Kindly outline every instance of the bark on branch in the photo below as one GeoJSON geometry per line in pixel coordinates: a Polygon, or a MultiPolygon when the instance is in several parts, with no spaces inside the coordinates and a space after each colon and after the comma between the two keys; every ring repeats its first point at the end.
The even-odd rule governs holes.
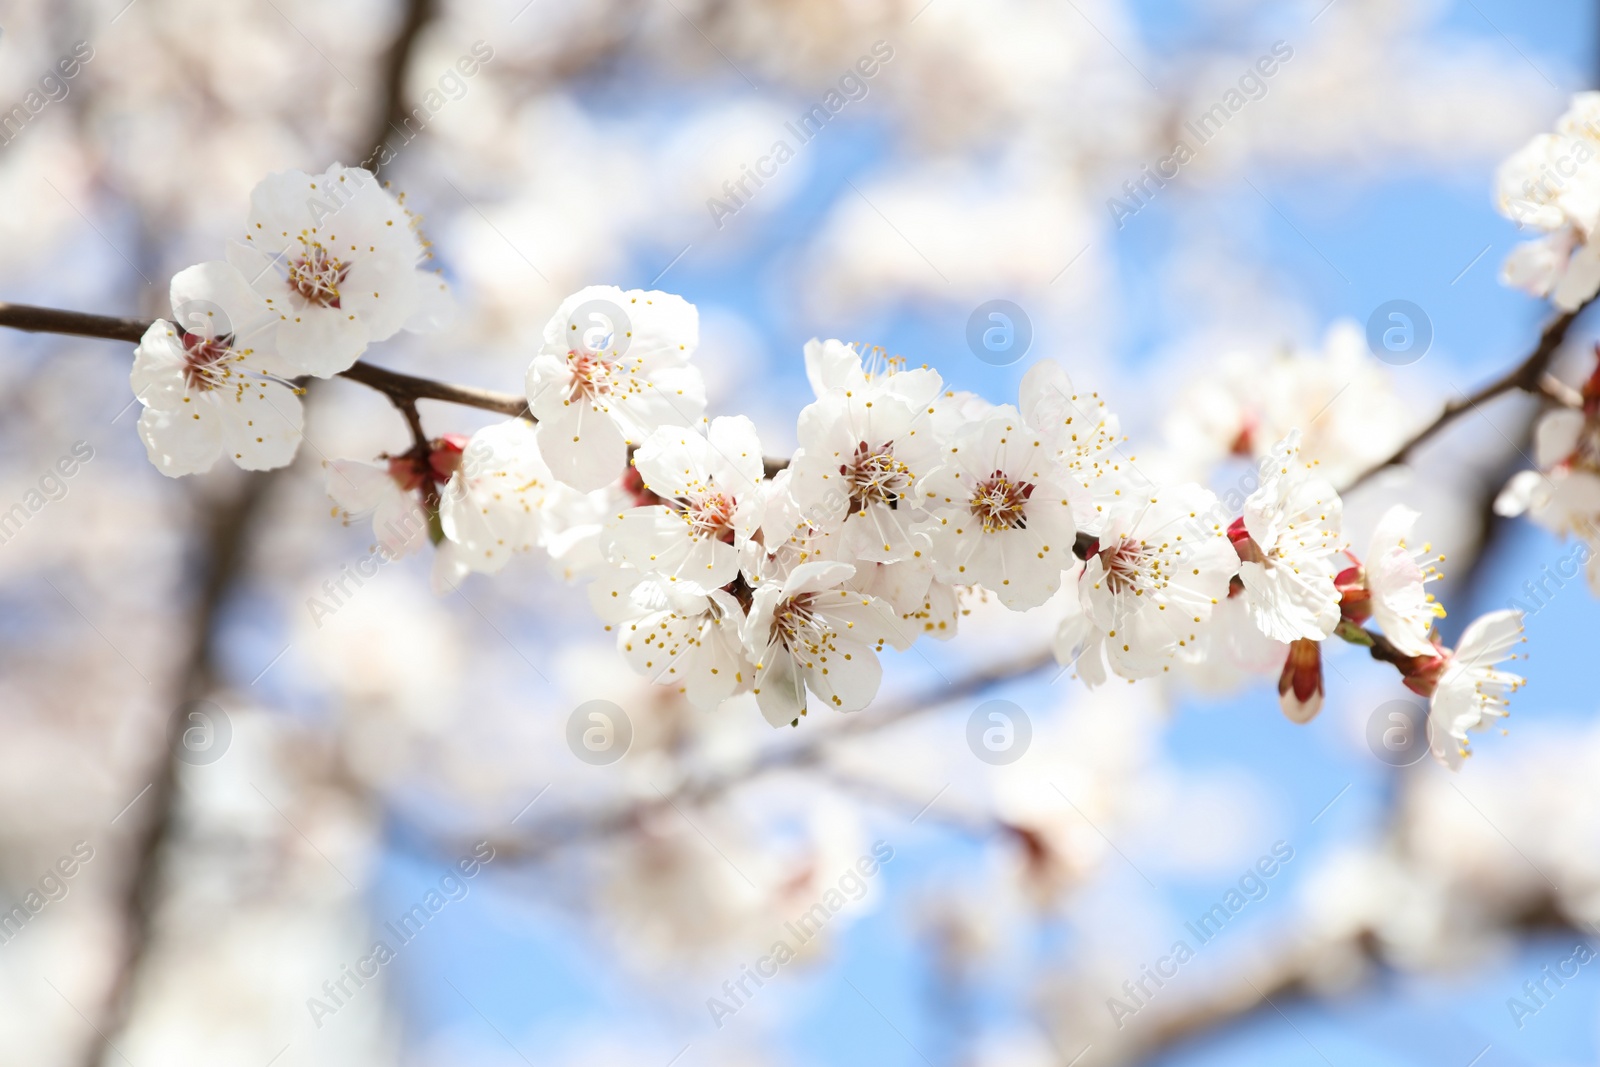
{"type": "MultiPolygon", "coordinates": [[[[492,411],[514,417],[529,417],[526,399],[520,395],[448,383],[406,374],[360,361],[338,375],[383,393],[397,403],[427,399],[436,400],[492,411]]],[[[102,339],[138,344],[152,322],[27,305],[0,302],[0,326],[32,332],[41,332],[102,339]]]]}

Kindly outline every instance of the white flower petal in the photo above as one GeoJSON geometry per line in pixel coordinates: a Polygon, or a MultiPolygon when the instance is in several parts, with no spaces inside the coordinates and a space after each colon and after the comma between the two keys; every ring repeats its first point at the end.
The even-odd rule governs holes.
{"type": "Polygon", "coordinates": [[[561,408],[555,416],[540,421],[536,430],[539,449],[554,476],[569,486],[582,491],[594,491],[615,482],[623,473],[627,463],[627,444],[614,421],[584,401],[576,401],[561,408]]]}
{"type": "Polygon", "coordinates": [[[149,459],[163,474],[172,477],[205,472],[213,466],[223,449],[223,423],[220,415],[211,405],[195,404],[182,411],[167,412],[151,408],[144,409],[139,420],[138,431],[146,447],[149,459]]]}

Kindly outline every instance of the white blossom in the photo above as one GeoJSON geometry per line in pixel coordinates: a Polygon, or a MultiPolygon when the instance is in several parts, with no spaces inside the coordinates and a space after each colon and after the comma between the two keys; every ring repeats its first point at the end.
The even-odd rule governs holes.
{"type": "Polygon", "coordinates": [[[1445,616],[1445,610],[1424,587],[1441,576],[1433,564],[1443,557],[1424,561],[1420,557],[1429,550],[1428,544],[1414,549],[1406,542],[1419,515],[1415,510],[1396,504],[1384,514],[1374,532],[1364,567],[1366,587],[1370,595],[1371,616],[1391,643],[1403,653],[1413,656],[1433,655],[1435,651],[1430,636],[1435,620],[1445,616]]]}
{"type": "Polygon", "coordinates": [[[1339,595],[1333,580],[1338,570],[1337,559],[1343,548],[1341,537],[1342,502],[1335,491],[1300,454],[1298,431],[1292,431],[1273,453],[1283,458],[1263,472],[1262,485],[1245,500],[1242,527],[1247,537],[1238,537],[1239,573],[1252,619],[1263,633],[1277,641],[1320,640],[1329,636],[1340,620],[1339,595]]]}
{"type": "Polygon", "coordinates": [[[441,328],[450,310],[449,290],[439,274],[421,269],[428,253],[410,212],[366,170],[335,165],[319,176],[291,170],[270,175],[253,190],[245,240],[229,244],[228,259],[245,274],[274,314],[276,347],[293,372],[327,378],[349,368],[371,343],[388,339],[403,329],[424,330],[441,328]]]}
{"type": "Polygon", "coordinates": [[[1571,225],[1586,240],[1600,221],[1600,169],[1593,165],[1597,148],[1590,138],[1543,132],[1502,163],[1496,174],[1496,204],[1500,211],[1514,222],[1547,232],[1571,225]]]}
{"type": "Polygon", "coordinates": [[[445,563],[436,577],[449,589],[471,572],[491,574],[498,573],[515,553],[527,552],[546,543],[563,525],[579,494],[555,480],[541,456],[533,426],[524,419],[513,419],[481,428],[466,443],[459,464],[440,494],[440,525],[446,540],[439,548],[445,563]]]}
{"type": "Polygon", "coordinates": [[[1230,595],[1221,599],[1214,609],[1211,618],[1199,631],[1197,640],[1184,648],[1179,658],[1183,666],[1181,681],[1188,686],[1202,691],[1227,692],[1282,670],[1288,651],[1288,645],[1264,635],[1252,619],[1243,594],[1230,590],[1230,595]]]}
{"type": "Polygon", "coordinates": [[[993,591],[1006,606],[1018,610],[1039,606],[1060,588],[1062,572],[1077,563],[1073,553],[1076,528],[1073,518],[1073,501],[1086,495],[1033,428],[1025,424],[1018,410],[1007,405],[997,407],[966,426],[945,449],[945,463],[923,482],[926,508],[938,521],[931,529],[931,548],[935,571],[945,581],[983,586],[993,591]]]}
{"type": "Polygon", "coordinates": [[[1557,132],[1540,134],[1503,163],[1496,174],[1496,204],[1501,213],[1522,226],[1543,232],[1543,236],[1514,248],[1503,266],[1502,281],[1536,296],[1548,296],[1559,309],[1573,311],[1600,291],[1600,250],[1591,245],[1600,215],[1600,93],[1588,92],[1574,96],[1568,111],[1556,121],[1557,132]]]}
{"type": "Polygon", "coordinates": [[[376,543],[392,558],[404,556],[424,544],[428,538],[428,519],[421,496],[422,476],[416,472],[410,457],[396,457],[381,465],[346,459],[333,460],[328,465],[327,492],[335,504],[334,512],[348,524],[357,519],[370,518],[376,543]]]}
{"type": "Polygon", "coordinates": [[[618,647],[633,669],[658,684],[677,685],[691,704],[702,711],[713,711],[727,698],[752,686],[757,673],[748,655],[743,638],[744,612],[733,596],[718,588],[701,594],[666,587],[658,580],[645,580],[628,593],[631,602],[645,608],[642,613],[618,626],[618,647]]]}
{"type": "Polygon", "coordinates": [[[888,622],[891,646],[903,651],[911,647],[917,637],[926,636],[939,640],[948,640],[956,636],[960,617],[963,613],[957,585],[934,578],[932,567],[923,561],[913,559],[886,563],[857,561],[856,574],[849,583],[850,587],[878,598],[900,620],[888,622]]]}
{"type": "Polygon", "coordinates": [[[1508,714],[1508,697],[1526,683],[1520,676],[1497,668],[1499,663],[1514,656],[1513,651],[1523,640],[1522,611],[1506,609],[1486,614],[1469,625],[1453,652],[1445,653],[1443,669],[1431,697],[1428,722],[1432,755],[1452,769],[1458,769],[1470,752],[1468,731],[1484,728],[1491,721],[1508,714]]]}
{"type": "Polygon", "coordinates": [[[1192,645],[1238,569],[1239,560],[1220,523],[1211,518],[1218,506],[1214,494],[1198,485],[1183,483],[1146,498],[1122,500],[1106,510],[1102,530],[1078,580],[1083,612],[1068,616],[1057,633],[1056,655],[1063,664],[1076,662],[1080,676],[1093,685],[1105,679],[1100,651],[1114,673],[1125,678],[1150,677],[1169,669],[1174,656],[1192,645]]]}
{"type": "Polygon", "coordinates": [[[919,481],[943,461],[933,427],[933,403],[943,383],[930,369],[901,370],[892,365],[881,373],[864,372],[853,351],[837,342],[813,343],[807,347],[808,374],[821,389],[818,399],[801,412],[798,428],[799,447],[791,462],[790,494],[805,520],[814,527],[841,534],[841,552],[848,557],[883,562],[919,557],[927,551],[929,518],[921,502],[924,494],[919,481]]]}
{"type": "Polygon", "coordinates": [[[660,575],[671,585],[681,585],[690,592],[708,593],[733,581],[739,570],[739,547],[752,535],[761,504],[758,489],[765,471],[761,448],[754,425],[743,416],[713,419],[705,434],[686,427],[661,427],[640,445],[633,461],[645,489],[662,500],[661,504],[635,508],[618,516],[609,530],[609,555],[639,570],[660,575]]]}
{"type": "Polygon", "coordinates": [[[627,461],[627,444],[640,442],[659,426],[697,426],[705,408],[704,386],[698,371],[687,364],[699,340],[698,311],[680,297],[655,291],[623,290],[610,286],[590,286],[566,298],[545,327],[542,346],[527,371],[526,384],[531,413],[538,421],[539,447],[557,478],[585,492],[601,488],[619,477],[627,461]]]}
{"type": "MultiPolygon", "coordinates": [[[[1600,516],[1600,432],[1591,418],[1583,412],[1562,408],[1545,413],[1536,426],[1534,440],[1536,469],[1516,472],[1495,500],[1495,511],[1501,515],[1514,516],[1527,512],[1536,523],[1560,535],[1577,534],[1593,545],[1600,541],[1595,522],[1600,516]]],[[[1597,585],[1591,573],[1591,585],[1597,585]]]]}
{"type": "Polygon", "coordinates": [[[1147,491],[1152,487],[1133,467],[1133,458],[1122,453],[1118,420],[1098,393],[1082,394],[1076,392],[1066,372],[1054,360],[1038,360],[1024,376],[1019,389],[1019,409],[1024,422],[1041,434],[1046,444],[1054,448],[1056,457],[1083,491],[1072,495],[1076,526],[1091,533],[1100,530],[1106,511],[1128,492],[1147,491]]]}
{"type": "Polygon", "coordinates": [[[828,705],[845,712],[861,710],[875,697],[882,676],[877,654],[892,635],[885,621],[885,607],[874,597],[846,587],[856,569],[849,563],[818,561],[798,565],[784,577],[770,579],[756,586],[744,631],[745,646],[756,663],[754,690],[762,714],[773,727],[795,723],[807,710],[807,689],[828,705]]]}
{"type": "Polygon", "coordinates": [[[137,348],[129,383],[144,408],[137,427],[151,461],[168,477],[205,472],[224,454],[245,470],[264,470],[285,466],[293,459],[302,435],[302,404],[292,387],[268,374],[280,367],[271,346],[270,314],[242,275],[226,263],[210,262],[184,269],[171,280],[170,295],[176,321],[158,320],[149,327],[137,348]]]}
{"type": "MultiPolygon", "coordinates": [[[[1170,402],[1164,422],[1164,437],[1174,468],[1195,479],[1206,480],[1217,466],[1233,457],[1267,464],[1274,456],[1273,447],[1293,430],[1300,429],[1302,454],[1319,465],[1325,477],[1335,484],[1344,484],[1391,455],[1418,421],[1418,405],[1400,393],[1393,371],[1372,357],[1363,328],[1352,320],[1338,320],[1327,328],[1319,346],[1311,349],[1267,348],[1232,351],[1210,359],[1170,402]]],[[[1237,514],[1255,482],[1232,487],[1223,493],[1223,507],[1237,514]]]]}

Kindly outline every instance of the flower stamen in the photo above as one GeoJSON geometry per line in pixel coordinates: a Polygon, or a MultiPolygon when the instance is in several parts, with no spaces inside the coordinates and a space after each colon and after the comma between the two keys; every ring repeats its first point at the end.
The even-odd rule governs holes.
{"type": "Polygon", "coordinates": [[[996,471],[974,490],[969,501],[969,509],[981,523],[985,533],[996,533],[1005,530],[1026,528],[1026,505],[1035,487],[1030,483],[1012,480],[1001,471],[996,471]]]}
{"type": "Polygon", "coordinates": [[[350,265],[333,256],[320,244],[313,243],[306,247],[305,254],[289,263],[287,283],[310,303],[323,307],[341,308],[340,288],[350,271],[350,265]]]}

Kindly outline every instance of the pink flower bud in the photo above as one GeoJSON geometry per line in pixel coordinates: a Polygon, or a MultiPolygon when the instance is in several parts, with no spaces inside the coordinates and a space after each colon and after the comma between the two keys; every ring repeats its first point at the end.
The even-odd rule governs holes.
{"type": "Polygon", "coordinates": [[[1367,585],[1365,570],[1359,563],[1341,571],[1334,578],[1335,586],[1340,595],[1341,620],[1358,625],[1365,623],[1371,616],[1372,597],[1367,585]]]}
{"type": "Polygon", "coordinates": [[[1319,642],[1302,638],[1292,642],[1279,681],[1280,706],[1289,720],[1300,724],[1307,723],[1318,714],[1323,703],[1324,691],[1319,642]]]}
{"type": "Polygon", "coordinates": [[[459,469],[468,439],[461,434],[446,434],[432,441],[428,461],[434,480],[441,483],[446,482],[459,469]]]}

